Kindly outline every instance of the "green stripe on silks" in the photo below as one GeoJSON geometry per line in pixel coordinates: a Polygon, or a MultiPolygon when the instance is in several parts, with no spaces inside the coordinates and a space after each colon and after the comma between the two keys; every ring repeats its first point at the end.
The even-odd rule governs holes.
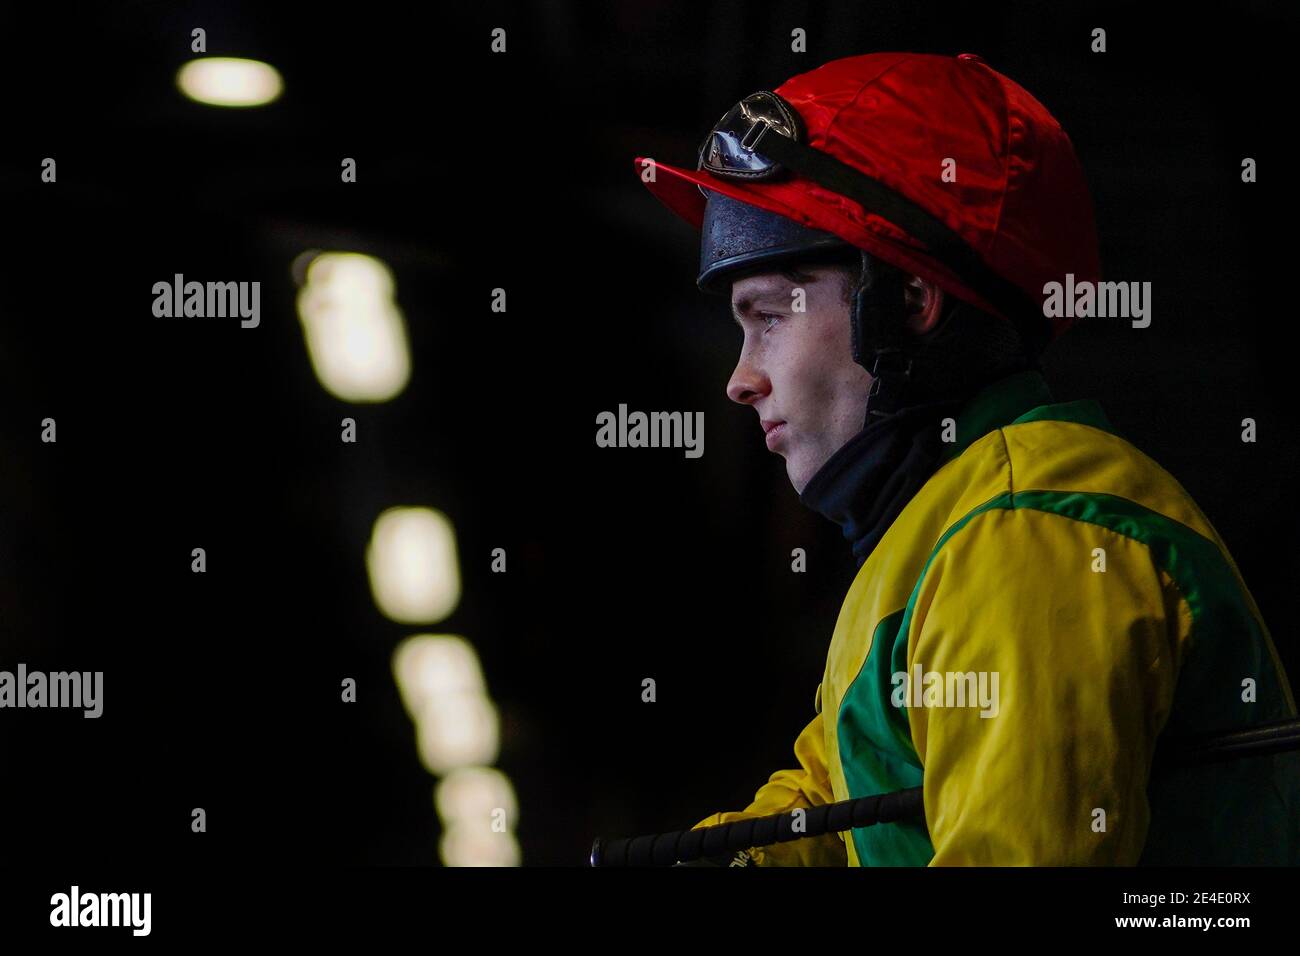
{"type": "MultiPolygon", "coordinates": [[[[908,671],[906,630],[901,630],[904,608],[878,622],[866,660],[843,697],[837,720],[837,737],[840,761],[850,798],[921,786],[923,768],[912,742],[906,708],[893,708],[890,699],[892,673],[908,671]]],[[[923,866],[933,857],[934,852],[923,820],[876,824],[851,831],[860,866],[923,866]]]]}
{"type": "Polygon", "coordinates": [[[1012,425],[1041,421],[1068,422],[1090,426],[1118,437],[1122,437],[1111,423],[1098,403],[1094,400],[1086,399],[1069,402],[1040,406],[1030,410],[1012,421],[1012,425]]]}
{"type": "MultiPolygon", "coordinates": [[[[1262,625],[1249,608],[1242,585],[1218,545],[1184,525],[1125,498],[1101,493],[1030,491],[1002,494],[969,512],[943,535],[929,557],[905,609],[888,616],[877,626],[869,656],[842,701],[837,732],[843,770],[850,798],[920,785],[923,770],[911,740],[906,710],[891,707],[887,691],[892,672],[906,671],[908,632],[917,597],[929,567],[944,545],[978,515],[991,510],[1031,509],[1097,525],[1146,545],[1156,566],[1168,572],[1191,609],[1193,624],[1164,737],[1190,738],[1297,716],[1283,685],[1262,625]],[[1243,680],[1255,680],[1254,703],[1243,700],[1243,680]]],[[[1149,788],[1151,823],[1141,863],[1214,865],[1240,863],[1295,865],[1300,855],[1300,751],[1183,769],[1158,777],[1149,788]]],[[[895,823],[852,831],[855,847],[862,865],[922,865],[934,855],[928,836],[919,824],[895,823]]]]}
{"type": "Polygon", "coordinates": [[[1006,377],[986,386],[975,394],[957,413],[955,441],[945,450],[941,460],[941,465],[958,457],[974,442],[992,431],[1012,423],[1018,415],[1028,415],[1043,409],[1055,409],[1050,390],[1041,372],[1034,370],[1026,370],[1006,377]]]}

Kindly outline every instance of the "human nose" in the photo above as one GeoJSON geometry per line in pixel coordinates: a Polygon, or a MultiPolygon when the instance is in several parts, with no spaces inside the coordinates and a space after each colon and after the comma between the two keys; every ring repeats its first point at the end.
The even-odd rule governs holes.
{"type": "Polygon", "coordinates": [[[771,382],[761,368],[752,361],[747,350],[743,350],[726,388],[727,397],[736,403],[751,405],[770,391],[771,382]]]}

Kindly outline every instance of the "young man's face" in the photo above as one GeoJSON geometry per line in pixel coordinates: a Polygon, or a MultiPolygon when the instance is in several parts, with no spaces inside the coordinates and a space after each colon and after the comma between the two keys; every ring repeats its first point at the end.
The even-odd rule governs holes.
{"type": "Polygon", "coordinates": [[[753,406],[764,429],[768,448],[785,459],[787,473],[797,493],[801,493],[812,477],[832,455],[863,428],[872,376],[852,360],[848,307],[842,293],[844,266],[805,267],[788,277],[780,272],[763,273],[736,280],[731,287],[732,312],[744,335],[739,361],[726,388],[729,399],[753,406]],[[795,289],[803,289],[803,311],[795,311],[795,289]]]}

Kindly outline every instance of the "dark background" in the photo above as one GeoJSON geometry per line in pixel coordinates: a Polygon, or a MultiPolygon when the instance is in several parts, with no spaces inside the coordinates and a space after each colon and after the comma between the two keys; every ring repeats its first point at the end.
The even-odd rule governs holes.
{"type": "Polygon", "coordinates": [[[691,165],[700,136],[739,97],[841,56],[887,50],[978,54],[1039,97],[1069,131],[1093,188],[1106,277],[1153,283],[1151,328],[1086,322],[1045,358],[1058,400],[1097,397],[1121,432],[1180,479],[1230,547],[1294,678],[1300,667],[1294,626],[1297,446],[1291,351],[1294,185],[1288,168],[1297,13],[1249,1],[1192,18],[1185,7],[1073,4],[640,2],[609,4],[483,2],[434,11],[409,6],[141,2],[35,11],[33,4],[0,7],[6,101],[0,119],[4,254],[0,340],[0,668],[105,670],[105,712],[0,711],[0,860],[18,862],[37,847],[95,861],[432,864],[438,860],[433,790],[390,673],[391,649],[414,631],[461,633],[475,645],[503,722],[500,766],[518,790],[523,863],[582,865],[593,837],[686,827],[716,810],[742,808],[772,771],[791,765],[854,563],[836,528],[800,507],[779,458],[765,451],[753,414],[723,396],[740,342],[722,303],[695,292],[696,237],[638,183],[635,154],[691,165]],[[307,248],[367,251],[392,266],[411,341],[414,377],[397,400],[373,407],[342,404],[315,382],[296,315],[291,261],[307,248]],[[430,628],[404,628],[381,617],[369,594],[363,554],[375,515],[392,504],[430,504],[455,521],[465,594],[452,618],[430,628]],[[173,85],[196,25],[208,30],[208,54],[262,57],[285,76],[286,95],[264,109],[222,110],[186,102],[173,85]],[[262,324],[153,318],[151,285],[178,272],[195,279],[262,281],[262,324]],[[595,415],[618,408],[705,412],[705,454],[594,447],[595,415]],[[341,417],[358,419],[360,443],[339,442],[341,417]],[[341,157],[358,159],[358,184],[339,183],[341,157]],[[359,680],[359,703],[339,703],[342,678],[359,680]],[[809,573],[789,573],[791,548],[807,549],[809,573]],[[208,573],[190,573],[190,548],[207,548],[208,573]],[[58,184],[38,181],[43,157],[58,159],[58,184]],[[492,548],[508,549],[508,573],[489,573],[492,548]],[[1094,26],[1108,30],[1108,53],[1088,52],[1094,26]],[[39,442],[43,417],[58,420],[58,444],[39,442]],[[194,806],[208,810],[208,834],[189,832],[194,806]],[[1259,443],[1240,442],[1243,417],[1259,421],[1259,443]],[[788,51],[793,27],[807,29],[808,53],[788,51]],[[1259,183],[1240,182],[1244,156],[1258,160],[1259,183]],[[489,52],[495,26],[507,28],[507,54],[489,52]],[[507,288],[508,313],[488,309],[495,286],[507,288]],[[642,678],[657,680],[658,702],[641,703],[642,678]]]}

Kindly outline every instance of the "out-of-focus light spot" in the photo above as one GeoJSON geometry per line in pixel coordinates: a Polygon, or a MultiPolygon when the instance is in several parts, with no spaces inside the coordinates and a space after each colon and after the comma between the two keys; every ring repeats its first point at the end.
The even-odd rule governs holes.
{"type": "Polygon", "coordinates": [[[499,719],[496,709],[486,695],[481,672],[472,648],[464,639],[453,635],[417,635],[402,642],[394,652],[393,670],[404,705],[416,725],[418,750],[422,763],[434,775],[441,776],[457,768],[494,763],[499,752],[499,719]]]}
{"type": "Polygon", "coordinates": [[[435,790],[435,805],[444,824],[449,824],[458,820],[477,820],[483,817],[490,817],[494,810],[501,809],[508,826],[512,828],[516,820],[517,804],[513,788],[507,775],[492,767],[473,766],[458,769],[451,772],[439,782],[435,790]]]}
{"type": "Polygon", "coordinates": [[[507,775],[494,768],[481,766],[470,766],[451,771],[436,785],[434,797],[436,809],[445,828],[462,823],[476,825],[485,820],[494,822],[494,813],[500,808],[505,827],[513,830],[517,822],[518,807],[514,790],[507,775]]]}
{"type": "Polygon", "coordinates": [[[415,635],[401,642],[393,653],[393,669],[403,702],[412,719],[418,719],[430,701],[439,696],[452,696],[466,693],[484,695],[485,683],[476,654],[469,642],[456,635],[415,635]]]}
{"type": "Polygon", "coordinates": [[[390,270],[379,259],[356,253],[322,253],[314,258],[306,271],[306,282],[298,293],[297,304],[310,359],[319,381],[328,392],[349,402],[385,402],[400,393],[410,378],[410,359],[404,319],[393,298],[394,284],[390,270]]]}
{"type": "Polygon", "coordinates": [[[277,70],[268,64],[257,60],[223,57],[206,57],[186,62],[177,73],[177,86],[190,99],[209,105],[235,107],[247,107],[267,104],[278,98],[283,90],[283,82],[277,70]]]}
{"type": "Polygon", "coordinates": [[[456,824],[445,830],[439,842],[440,857],[444,865],[457,867],[490,866],[515,867],[519,866],[521,855],[517,839],[512,832],[496,832],[491,829],[490,820],[481,823],[465,824],[456,824]]]}
{"type": "Polygon", "coordinates": [[[435,623],[450,614],[460,599],[460,583],[454,529],[444,514],[430,508],[390,508],[377,517],[367,549],[366,558],[372,593],[378,607],[388,617],[401,623],[435,623]]]}
{"type": "Polygon", "coordinates": [[[495,761],[499,752],[499,724],[496,709],[486,697],[480,694],[466,693],[435,697],[426,707],[417,723],[417,744],[422,762],[431,773],[440,776],[459,767],[489,764],[495,761]]]}

